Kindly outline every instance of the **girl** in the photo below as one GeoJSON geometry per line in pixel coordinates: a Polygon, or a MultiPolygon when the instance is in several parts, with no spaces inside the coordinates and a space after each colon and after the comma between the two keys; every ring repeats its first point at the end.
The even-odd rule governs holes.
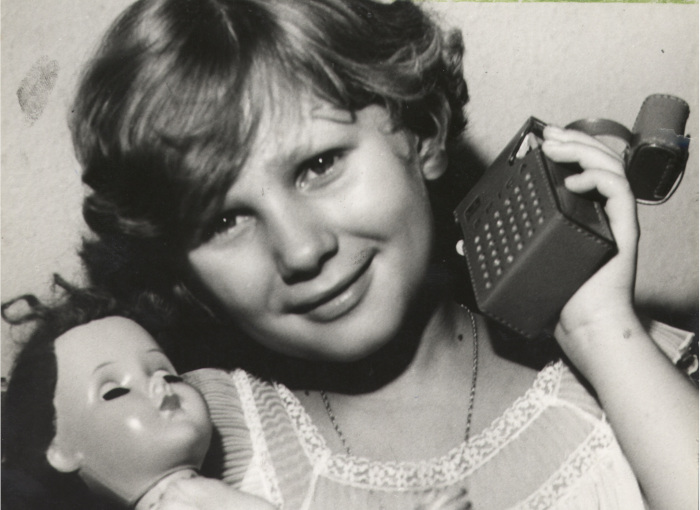
{"type": "Polygon", "coordinates": [[[553,333],[567,360],[545,365],[519,356],[505,333],[464,306],[465,277],[455,271],[462,262],[450,251],[458,235],[450,214],[470,179],[456,158],[467,96],[461,68],[462,42],[458,33],[444,32],[415,5],[405,2],[386,4],[363,0],[140,0],[116,21],[82,79],[70,124],[89,193],[84,206],[85,219],[96,235],[85,243],[83,255],[92,280],[126,299],[147,289],[178,306],[180,340],[166,347],[181,367],[242,365],[237,371],[198,370],[187,378],[205,394],[221,439],[216,473],[234,486],[265,497],[280,508],[408,508],[445,489],[466,488],[474,508],[682,508],[696,506],[696,390],[656,349],[634,313],[632,300],[638,230],[634,202],[618,155],[588,135],[547,127],[543,149],[553,161],[578,163],[584,171],[566,180],[572,192],[598,191],[602,195],[619,251],[565,306],[553,333]]]}

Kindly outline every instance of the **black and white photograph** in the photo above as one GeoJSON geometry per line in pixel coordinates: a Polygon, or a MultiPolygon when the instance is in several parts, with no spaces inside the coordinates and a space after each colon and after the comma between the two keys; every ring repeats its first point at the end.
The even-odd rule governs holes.
{"type": "Polygon", "coordinates": [[[535,510],[678,510],[698,508],[698,258],[699,14],[697,2],[546,2],[401,0],[2,0],[0,175],[1,232],[2,510],[535,510]]]}

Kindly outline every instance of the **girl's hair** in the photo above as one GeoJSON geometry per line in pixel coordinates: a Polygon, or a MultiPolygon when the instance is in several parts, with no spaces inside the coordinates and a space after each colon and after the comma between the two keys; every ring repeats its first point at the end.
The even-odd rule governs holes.
{"type": "Polygon", "coordinates": [[[33,295],[24,295],[2,304],[2,318],[11,325],[31,328],[23,331],[26,335],[15,358],[2,404],[2,441],[3,471],[11,471],[16,477],[7,479],[3,486],[4,501],[11,497],[20,499],[34,496],[22,491],[24,476],[41,485],[51,502],[48,508],[78,508],[90,508],[107,505],[94,499],[77,475],[59,473],[50,466],[45,455],[55,435],[55,409],[53,403],[58,374],[54,344],[56,339],[71,329],[105,317],[118,315],[134,319],[156,336],[167,316],[164,308],[152,299],[142,297],[134,307],[126,307],[104,292],[93,289],[81,289],[68,283],[56,274],[53,283],[62,293],[52,304],[43,303],[33,295]]]}
{"type": "MultiPolygon", "coordinates": [[[[96,236],[84,241],[82,255],[92,282],[124,298],[147,289],[190,310],[192,298],[184,285],[186,252],[197,243],[207,222],[219,211],[225,195],[247,157],[261,120],[275,106],[299,99],[288,92],[308,93],[353,112],[373,104],[387,108],[396,129],[406,129],[422,137],[444,137],[449,143],[458,139],[466,124],[463,108],[468,98],[462,71],[463,40],[457,31],[444,32],[423,10],[406,0],[388,4],[364,0],[138,0],[111,27],[81,80],[70,123],[77,155],[84,169],[83,180],[91,190],[84,203],[84,217],[96,236]]],[[[433,199],[434,205],[448,212],[435,215],[453,224],[451,213],[461,195],[452,182],[444,188],[452,193],[450,201],[433,199]]]]}

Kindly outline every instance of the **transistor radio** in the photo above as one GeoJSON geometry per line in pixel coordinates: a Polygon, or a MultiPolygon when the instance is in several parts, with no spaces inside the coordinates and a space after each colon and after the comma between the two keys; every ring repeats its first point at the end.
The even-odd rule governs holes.
{"type": "MultiPolygon", "coordinates": [[[[460,203],[454,213],[464,236],[461,250],[467,262],[476,303],[480,311],[510,329],[526,337],[535,337],[555,323],[562,308],[579,287],[616,252],[615,242],[600,200],[573,193],[564,186],[564,178],[581,170],[578,165],[556,163],[548,159],[541,150],[543,122],[531,117],[460,203]]],[[[588,119],[566,126],[596,135],[612,135],[623,139],[628,145],[625,155],[626,171],[636,197],[646,203],[661,203],[672,194],[679,182],[686,162],[689,139],[682,135],[688,115],[688,105],[674,96],[655,95],[648,98],[643,105],[632,133],[623,126],[607,119],[588,119]]]]}

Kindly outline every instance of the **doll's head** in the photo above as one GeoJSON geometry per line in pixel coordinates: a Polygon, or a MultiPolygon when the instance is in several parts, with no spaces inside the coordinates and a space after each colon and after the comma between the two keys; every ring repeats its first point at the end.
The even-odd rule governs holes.
{"type": "Polygon", "coordinates": [[[40,313],[43,318],[17,357],[10,379],[3,411],[3,429],[10,435],[2,437],[5,460],[10,467],[24,469],[43,481],[60,484],[61,474],[76,475],[93,492],[126,506],[135,503],[147,490],[164,477],[178,470],[200,468],[209,444],[211,428],[205,403],[197,391],[182,381],[151,335],[134,321],[123,316],[111,315],[116,312],[101,299],[91,299],[91,309],[87,308],[86,292],[73,290],[72,299],[56,307],[44,307],[40,313]],[[76,308],[76,294],[82,295],[76,308]]]}
{"type": "Polygon", "coordinates": [[[121,501],[133,503],[164,476],[181,469],[199,469],[208,448],[211,432],[206,406],[200,394],[178,377],[171,363],[149,334],[135,322],[122,317],[108,317],[74,328],[55,340],[58,375],[54,398],[56,433],[47,451],[47,459],[54,468],[62,472],[77,472],[92,490],[115,496],[121,501]]]}
{"type": "MultiPolygon", "coordinates": [[[[92,280],[121,294],[148,289],[175,300],[189,297],[187,252],[207,235],[207,227],[221,211],[226,193],[247,161],[252,146],[268,133],[267,127],[309,102],[306,97],[348,113],[350,123],[356,113],[374,104],[388,112],[389,130],[408,132],[418,140],[433,143],[436,158],[444,158],[444,147],[459,136],[465,124],[462,108],[468,98],[461,67],[462,41],[458,33],[444,32],[417,6],[407,1],[387,4],[366,0],[317,0],[300,2],[281,0],[141,0],[128,9],[111,28],[81,81],[71,121],[74,142],[90,193],[84,204],[84,218],[98,237],[85,243],[83,252],[92,280]]],[[[441,202],[450,225],[454,204],[441,202]]]]}

